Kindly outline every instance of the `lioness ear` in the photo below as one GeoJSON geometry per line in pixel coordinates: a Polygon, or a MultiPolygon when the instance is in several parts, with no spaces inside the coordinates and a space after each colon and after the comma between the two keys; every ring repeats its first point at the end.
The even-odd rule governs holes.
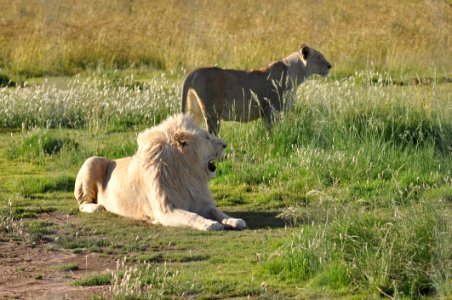
{"type": "Polygon", "coordinates": [[[184,132],[176,132],[174,135],[174,141],[178,144],[182,146],[183,146],[187,145],[188,135],[188,133],[184,132]]]}
{"type": "Polygon", "coordinates": [[[300,51],[304,59],[306,59],[309,54],[310,50],[310,49],[307,45],[303,44],[301,44],[300,49],[300,51]]]}

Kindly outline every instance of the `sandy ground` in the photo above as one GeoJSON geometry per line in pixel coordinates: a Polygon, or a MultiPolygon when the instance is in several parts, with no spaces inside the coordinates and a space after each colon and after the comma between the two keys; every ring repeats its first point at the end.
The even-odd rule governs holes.
{"type": "Polygon", "coordinates": [[[43,244],[32,247],[25,245],[8,242],[0,244],[0,299],[89,299],[95,294],[101,295],[109,289],[105,287],[77,287],[70,285],[73,281],[91,274],[102,272],[108,269],[115,270],[116,262],[110,257],[94,253],[88,254],[75,254],[68,250],[51,248],[51,245],[43,244]],[[75,263],[79,266],[79,270],[73,271],[66,271],[58,270],[58,266],[69,263],[75,263]]]}
{"type": "MultiPolygon", "coordinates": [[[[71,250],[63,249],[52,243],[39,243],[33,244],[21,242],[0,242],[0,299],[90,299],[94,294],[101,295],[108,292],[108,287],[103,286],[87,287],[77,287],[72,285],[73,281],[87,276],[94,273],[98,273],[116,269],[116,260],[111,256],[95,253],[84,254],[82,253],[73,253],[71,250]],[[65,271],[57,268],[70,263],[76,263],[79,269],[75,271],[65,271]]],[[[60,218],[52,218],[52,216],[46,217],[57,223],[60,218]]]]}

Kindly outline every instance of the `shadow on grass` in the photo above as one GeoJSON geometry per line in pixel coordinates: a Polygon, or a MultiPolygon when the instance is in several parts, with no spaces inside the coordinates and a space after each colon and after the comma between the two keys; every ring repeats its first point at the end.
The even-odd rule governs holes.
{"type": "Polygon", "coordinates": [[[281,212],[271,211],[259,212],[237,211],[232,212],[224,212],[232,217],[236,218],[240,218],[244,220],[247,224],[249,229],[273,228],[281,228],[287,225],[283,220],[276,216],[281,212]]]}

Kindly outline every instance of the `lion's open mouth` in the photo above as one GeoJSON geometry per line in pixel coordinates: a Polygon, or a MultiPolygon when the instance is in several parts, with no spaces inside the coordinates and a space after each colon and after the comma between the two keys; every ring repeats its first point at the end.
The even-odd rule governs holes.
{"type": "Polygon", "coordinates": [[[216,170],[216,166],[215,161],[211,160],[208,163],[208,170],[211,172],[215,172],[216,170]]]}

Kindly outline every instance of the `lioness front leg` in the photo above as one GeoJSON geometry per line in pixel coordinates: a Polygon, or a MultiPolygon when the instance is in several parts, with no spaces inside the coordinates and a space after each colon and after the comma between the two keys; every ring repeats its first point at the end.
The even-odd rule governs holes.
{"type": "Polygon", "coordinates": [[[154,222],[165,226],[184,227],[188,227],[200,230],[209,231],[223,230],[225,226],[214,220],[207,219],[195,213],[194,213],[180,209],[174,209],[169,211],[157,213],[155,222],[154,222]]]}
{"type": "Polygon", "coordinates": [[[246,223],[243,219],[233,218],[229,216],[216,207],[212,208],[210,212],[214,219],[215,219],[222,224],[227,228],[231,228],[240,230],[245,228],[247,227],[246,223]]]}

